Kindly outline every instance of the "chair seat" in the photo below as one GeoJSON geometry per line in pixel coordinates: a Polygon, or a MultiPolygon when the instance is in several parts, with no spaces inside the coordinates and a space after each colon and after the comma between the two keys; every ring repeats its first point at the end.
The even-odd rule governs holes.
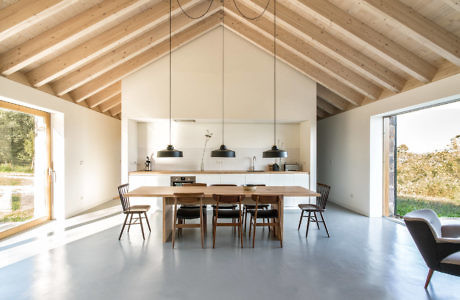
{"type": "Polygon", "coordinates": [[[133,206],[132,206],[126,211],[123,213],[138,213],[147,212],[150,208],[152,206],[148,205],[135,205],[133,206]]]}
{"type": "Polygon", "coordinates": [[[325,210],[316,205],[312,204],[299,204],[298,207],[303,210],[308,211],[323,211],[325,210]]]}
{"type": "Polygon", "coordinates": [[[238,218],[239,216],[239,210],[235,210],[231,209],[232,210],[226,209],[221,210],[219,207],[218,214],[218,218],[238,218]]]}
{"type": "Polygon", "coordinates": [[[446,257],[441,261],[441,263],[446,264],[459,265],[460,267],[460,251],[453,253],[446,257]]]}
{"type": "MultiPolygon", "coordinates": [[[[257,210],[257,215],[258,218],[277,218],[278,216],[278,211],[275,209],[270,209],[266,210],[257,210]]],[[[252,209],[247,211],[252,215],[255,215],[255,212],[256,210],[252,209]]]]}
{"type": "MultiPolygon", "coordinates": [[[[269,208],[269,204],[262,204],[258,205],[258,208],[265,209],[269,208]]],[[[249,210],[251,209],[253,210],[255,209],[255,205],[251,205],[245,204],[245,208],[249,210]]]]}
{"type": "MultiPolygon", "coordinates": [[[[198,205],[198,208],[190,208],[188,207],[184,208],[182,207],[177,210],[177,217],[180,219],[193,219],[200,218],[200,210],[198,205]]],[[[203,208],[203,214],[205,214],[205,210],[203,208]]]]}
{"type": "Polygon", "coordinates": [[[441,231],[442,237],[453,238],[460,238],[460,222],[456,221],[449,221],[451,220],[443,222],[441,229],[441,231]]]}

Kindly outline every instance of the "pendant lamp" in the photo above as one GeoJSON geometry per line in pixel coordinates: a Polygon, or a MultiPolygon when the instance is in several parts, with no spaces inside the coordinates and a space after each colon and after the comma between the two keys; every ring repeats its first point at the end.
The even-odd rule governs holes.
{"type": "Polygon", "coordinates": [[[263,158],[284,158],[288,156],[287,151],[279,149],[276,144],[276,89],[276,0],[274,0],[274,37],[273,35],[274,43],[274,51],[273,49],[274,57],[273,55],[274,61],[274,115],[274,143],[271,149],[268,150],[263,152],[263,158]]]}
{"type": "MultiPolygon", "coordinates": [[[[234,158],[235,156],[235,152],[229,149],[225,146],[224,139],[224,122],[225,118],[224,111],[225,105],[224,107],[225,101],[224,84],[225,62],[225,42],[224,44],[225,38],[224,34],[225,35],[224,21],[223,19],[222,30],[222,144],[219,149],[213,150],[211,153],[211,157],[234,158]]],[[[224,2],[223,0],[223,4],[224,6],[224,2]]],[[[224,19],[224,14],[223,17],[224,19]]]]}
{"type": "Polygon", "coordinates": [[[170,157],[183,157],[183,152],[179,150],[175,150],[171,142],[171,123],[172,119],[171,110],[172,104],[171,106],[172,100],[172,69],[171,65],[172,49],[172,12],[172,0],[170,0],[169,23],[169,144],[166,149],[157,152],[157,157],[161,158],[170,157]]]}

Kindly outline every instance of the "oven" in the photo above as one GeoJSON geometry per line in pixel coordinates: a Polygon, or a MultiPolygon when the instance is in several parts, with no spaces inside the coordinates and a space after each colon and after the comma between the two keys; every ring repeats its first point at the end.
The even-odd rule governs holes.
{"type": "Polygon", "coordinates": [[[171,176],[170,179],[170,185],[173,186],[183,186],[183,184],[192,183],[196,183],[196,176],[171,176]]]}

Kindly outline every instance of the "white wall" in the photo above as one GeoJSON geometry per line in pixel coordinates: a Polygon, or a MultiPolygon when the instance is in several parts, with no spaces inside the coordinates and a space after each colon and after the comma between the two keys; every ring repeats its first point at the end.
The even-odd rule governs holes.
{"type": "Polygon", "coordinates": [[[369,216],[382,216],[382,117],[386,114],[395,113],[413,108],[444,101],[460,97],[460,74],[449,78],[443,79],[412,90],[407,91],[385,99],[324,119],[318,123],[318,182],[322,182],[332,186],[330,200],[359,213],[369,216]]]}
{"type": "Polygon", "coordinates": [[[54,216],[59,219],[71,216],[108,200],[117,195],[116,187],[120,182],[120,121],[29,87],[7,79],[0,76],[0,100],[11,102],[50,112],[52,125],[52,153],[54,165],[56,172],[56,181],[54,189],[54,216]]]}
{"type": "MultiPolygon", "coordinates": [[[[221,117],[221,92],[222,60],[221,43],[222,33],[221,28],[217,28],[173,52],[172,63],[173,90],[172,95],[172,119],[193,119],[208,123],[219,121],[221,117]]],[[[226,54],[225,61],[225,117],[228,122],[247,124],[273,122],[273,57],[227,29],[225,35],[226,54]]],[[[133,146],[128,144],[129,135],[137,133],[128,126],[129,120],[150,121],[169,118],[169,57],[167,55],[122,80],[122,134],[123,138],[122,147],[123,158],[122,169],[122,178],[127,180],[127,172],[131,167],[133,161],[128,161],[133,146]]],[[[308,137],[308,146],[299,135],[298,140],[303,142],[301,149],[309,153],[298,153],[299,159],[307,158],[306,166],[311,167],[310,171],[312,180],[316,180],[316,83],[279,60],[277,67],[277,119],[281,122],[306,122],[305,128],[311,132],[296,131],[308,137]]],[[[267,130],[267,142],[262,138],[254,155],[272,144],[268,137],[273,131],[267,130]]],[[[182,140],[175,132],[175,123],[173,123],[173,144],[177,149],[182,140]]],[[[235,139],[258,137],[249,131],[244,131],[244,136],[236,131],[235,139]]],[[[168,138],[168,128],[161,130],[161,139],[165,148],[168,138]]],[[[226,139],[227,146],[234,148],[238,143],[226,139]]],[[[192,148],[201,148],[202,141],[200,138],[192,148]]],[[[143,161],[146,157],[138,157],[139,161],[143,161]]],[[[232,138],[229,130],[228,139],[232,138]]],[[[213,142],[220,144],[215,138],[213,142]]],[[[260,158],[257,163],[263,163],[260,158]]],[[[151,153],[153,149],[145,151],[151,153]]],[[[217,134],[219,130],[212,131],[217,134]]]]}

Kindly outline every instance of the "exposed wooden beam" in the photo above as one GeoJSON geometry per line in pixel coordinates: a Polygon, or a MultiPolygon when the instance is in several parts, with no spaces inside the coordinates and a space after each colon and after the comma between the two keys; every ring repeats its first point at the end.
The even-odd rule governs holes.
{"type": "MultiPolygon", "coordinates": [[[[77,101],[88,98],[108,86],[128,75],[151,63],[155,60],[168,53],[169,49],[169,41],[165,40],[156,46],[129,60],[87,83],[71,92],[72,97],[77,101]]],[[[219,25],[221,17],[221,13],[216,13],[173,36],[172,43],[173,48],[179,47],[219,25]]]]}
{"type": "Polygon", "coordinates": [[[442,57],[455,64],[460,66],[460,38],[446,30],[430,20],[426,18],[410,7],[397,0],[365,0],[364,3],[366,3],[368,7],[372,8],[386,17],[391,18],[406,29],[407,29],[411,37],[417,40],[423,45],[442,57]]]}
{"type": "Polygon", "coordinates": [[[334,106],[338,109],[343,111],[351,108],[355,106],[351,104],[350,103],[338,95],[323,86],[319,84],[317,84],[317,96],[319,97],[330,104],[334,106]]]}
{"type": "Polygon", "coordinates": [[[88,104],[89,107],[92,108],[96,107],[114,96],[119,95],[121,92],[121,82],[117,82],[107,87],[94,95],[90,97],[86,100],[88,104]]]}
{"type": "Polygon", "coordinates": [[[460,11],[460,0],[441,0],[443,1],[450,6],[455,9],[455,10],[460,11]]]}
{"type": "MultiPolygon", "coordinates": [[[[384,66],[338,39],[321,28],[310,22],[302,16],[281,3],[277,1],[277,12],[278,24],[306,40],[313,46],[335,58],[349,65],[359,72],[372,80],[381,86],[386,88],[394,92],[398,92],[402,90],[405,83],[405,79],[384,66]]],[[[266,5],[266,0],[238,0],[238,2],[243,1],[246,5],[251,6],[259,11],[266,5]]],[[[269,6],[264,16],[270,20],[272,19],[273,7],[269,6]]]]}
{"type": "MultiPolygon", "coordinates": [[[[365,95],[374,100],[378,99],[382,91],[382,89],[362,76],[344,66],[329,56],[318,50],[283,28],[277,28],[277,37],[281,45],[283,45],[290,50],[299,54],[309,62],[315,65],[324,71],[335,77],[340,81],[348,85],[357,91],[365,95]]],[[[227,7],[227,10],[232,16],[242,21],[270,37],[273,36],[273,22],[269,21],[265,18],[260,18],[255,21],[247,20],[240,16],[234,5],[227,7]]],[[[251,15],[256,15],[256,12],[242,4],[239,9],[248,8],[251,15]]]]}
{"type": "Polygon", "coordinates": [[[110,110],[110,114],[114,117],[121,113],[122,108],[121,103],[119,104],[110,110]]]}
{"type": "Polygon", "coordinates": [[[7,75],[11,74],[48,55],[60,48],[81,37],[91,32],[148,2],[148,0],[106,0],[90,8],[82,13],[77,15],[12,49],[0,56],[0,70],[2,74],[7,75]]]}
{"type": "MultiPolygon", "coordinates": [[[[69,92],[98,77],[121,64],[149,49],[169,38],[169,22],[163,22],[151,30],[123,45],[113,50],[109,53],[97,59],[75,71],[66,75],[52,83],[53,87],[59,96],[69,92]]],[[[192,20],[182,14],[173,18],[173,35],[199,22],[199,20],[192,20]]],[[[208,5],[207,0],[206,3],[198,5],[189,10],[189,14],[196,14],[203,11],[208,5]]],[[[216,10],[221,9],[216,4],[212,9],[211,13],[216,10]]]]}
{"type": "Polygon", "coordinates": [[[110,98],[99,106],[100,109],[103,113],[108,111],[116,106],[121,103],[121,95],[119,94],[110,98]]]}
{"type": "Polygon", "coordinates": [[[317,97],[317,106],[321,109],[333,115],[341,112],[342,111],[338,109],[321,98],[319,97],[317,97]]]}
{"type": "MultiPolygon", "coordinates": [[[[363,101],[364,96],[325,72],[291,52],[283,46],[278,45],[277,50],[278,59],[279,58],[312,79],[326,86],[352,103],[358,105],[363,101]]],[[[270,53],[273,53],[273,40],[262,35],[257,31],[231,16],[226,16],[225,21],[226,26],[255,45],[270,53]]]]}
{"type": "MultiPolygon", "coordinates": [[[[37,87],[47,83],[85,64],[95,58],[115,48],[161,23],[169,18],[169,3],[162,1],[153,6],[121,23],[107,30],[93,38],[83,43],[50,61],[32,70],[27,74],[31,83],[37,87]]],[[[182,0],[181,5],[186,9],[195,4],[201,0],[182,0]]],[[[175,15],[181,11],[175,1],[172,14],[175,15]]]]}
{"type": "Polygon", "coordinates": [[[0,42],[10,37],[50,16],[60,10],[72,3],[72,1],[56,0],[20,0],[0,10],[0,42]]]}
{"type": "Polygon", "coordinates": [[[370,27],[361,21],[340,9],[328,1],[320,0],[297,0],[298,7],[316,18],[318,18],[332,25],[338,30],[354,41],[365,44],[376,53],[411,76],[423,82],[430,82],[438,69],[419,57],[415,54],[370,27]]]}
{"type": "Polygon", "coordinates": [[[319,107],[317,107],[317,116],[320,118],[325,118],[329,116],[329,114],[325,111],[323,110],[319,107]]]}

